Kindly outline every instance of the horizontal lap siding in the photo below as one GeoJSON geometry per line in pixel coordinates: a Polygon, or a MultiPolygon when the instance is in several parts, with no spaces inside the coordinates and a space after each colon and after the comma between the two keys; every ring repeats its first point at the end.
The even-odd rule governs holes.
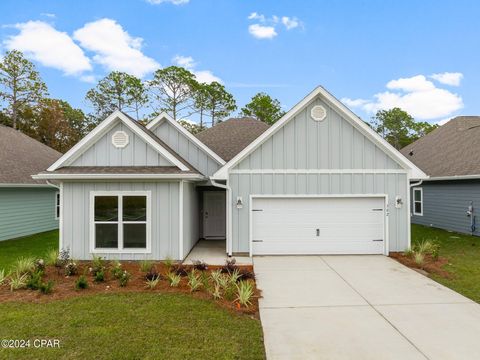
{"type": "Polygon", "coordinates": [[[257,194],[307,195],[336,194],[389,194],[389,215],[388,219],[389,231],[390,251],[405,250],[408,246],[408,218],[409,210],[406,205],[397,210],[394,205],[395,197],[399,196],[407,203],[407,175],[400,165],[319,97],[311,102],[293,118],[231,170],[229,177],[229,184],[232,190],[232,238],[233,252],[249,252],[249,196],[257,194]],[[314,105],[323,105],[327,111],[327,118],[319,123],[310,118],[310,111],[314,105]],[[234,205],[238,195],[243,198],[243,208],[239,209],[234,205]],[[348,168],[358,172],[368,169],[371,173],[348,173],[348,168]],[[320,169],[326,173],[311,173],[320,169]],[[281,173],[285,170],[298,173],[281,173]],[[269,169],[277,173],[268,173],[269,169]],[[310,172],[302,173],[302,169],[310,172]]]}
{"type": "MultiPolygon", "coordinates": [[[[465,214],[471,201],[473,201],[473,206],[476,211],[477,229],[475,235],[480,236],[480,181],[462,181],[458,180],[447,182],[425,182],[418,187],[423,188],[423,216],[412,215],[412,223],[441,228],[448,230],[464,233],[470,233],[470,218],[465,214]]],[[[412,214],[413,212],[413,192],[412,194],[412,214]]]]}
{"type": "Polygon", "coordinates": [[[0,188],[0,241],[13,238],[21,237],[58,228],[58,220],[55,219],[55,194],[58,190],[54,188],[0,188]]]}
{"type": "Polygon", "coordinates": [[[211,176],[219,169],[220,165],[214,160],[203,150],[190,140],[183,134],[179,132],[176,128],[166,121],[154,129],[154,133],[163,141],[204,175],[211,176]]]}
{"type": "Polygon", "coordinates": [[[79,259],[91,259],[90,248],[90,191],[151,191],[151,210],[152,254],[96,254],[111,259],[130,260],[153,259],[164,259],[168,257],[175,259],[179,259],[179,182],[87,182],[83,183],[65,182],[63,186],[64,201],[63,214],[63,227],[62,236],[63,248],[69,248],[73,257],[79,259]]]}

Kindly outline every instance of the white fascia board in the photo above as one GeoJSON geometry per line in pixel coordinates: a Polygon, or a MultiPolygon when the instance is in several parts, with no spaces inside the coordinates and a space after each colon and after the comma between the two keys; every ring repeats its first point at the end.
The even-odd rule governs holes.
{"type": "Polygon", "coordinates": [[[146,126],[148,130],[154,131],[155,128],[163,123],[163,121],[167,121],[191,141],[200,148],[213,158],[216,162],[223,166],[226,162],[218,155],[197,138],[165,112],[163,112],[151,121],[146,126]]]}
{"type": "Polygon", "coordinates": [[[197,174],[80,174],[69,174],[53,173],[51,174],[41,174],[33,175],[32,178],[39,180],[44,180],[48,179],[55,180],[55,179],[62,180],[108,180],[112,179],[131,180],[159,179],[179,179],[202,180],[206,179],[203,175],[197,174]]]}
{"type": "Polygon", "coordinates": [[[0,183],[0,188],[8,188],[12,187],[19,188],[17,187],[26,188],[51,188],[52,186],[48,184],[36,184],[16,183],[0,183]]]}
{"type": "Polygon", "coordinates": [[[430,177],[423,180],[425,181],[438,181],[457,180],[470,180],[480,179],[480,174],[474,174],[472,175],[458,175],[448,176],[430,177]]]}
{"type": "Polygon", "coordinates": [[[215,179],[227,179],[228,175],[229,169],[233,167],[264,142],[289,121],[296,116],[296,114],[312,101],[316,96],[320,95],[326,99],[332,105],[364,135],[378,145],[384,151],[389,154],[401,164],[409,173],[409,178],[422,179],[426,179],[427,175],[399,152],[367,125],[363,121],[325,89],[319,86],[298,103],[273,125],[221,168],[212,176],[215,179]]]}
{"type": "Polygon", "coordinates": [[[120,111],[116,110],[103,121],[79,142],[47,169],[47,171],[53,171],[72,162],[88,149],[92,143],[93,143],[106,133],[115,123],[118,118],[133,132],[156,150],[169,161],[183,171],[191,170],[189,168],[153,139],[147,134],[141,130],[135,125],[131,123],[132,121],[120,111]]]}

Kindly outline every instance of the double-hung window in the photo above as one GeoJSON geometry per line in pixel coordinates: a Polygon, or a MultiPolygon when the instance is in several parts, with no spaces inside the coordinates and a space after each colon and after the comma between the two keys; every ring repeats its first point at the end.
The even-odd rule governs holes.
{"type": "Polygon", "coordinates": [[[414,215],[423,216],[423,189],[421,188],[414,188],[413,191],[413,213],[414,215]]]}
{"type": "Polygon", "coordinates": [[[136,252],[150,252],[150,196],[149,192],[133,192],[92,192],[91,197],[91,205],[92,219],[91,230],[92,252],[123,252],[127,253],[136,252]]]}

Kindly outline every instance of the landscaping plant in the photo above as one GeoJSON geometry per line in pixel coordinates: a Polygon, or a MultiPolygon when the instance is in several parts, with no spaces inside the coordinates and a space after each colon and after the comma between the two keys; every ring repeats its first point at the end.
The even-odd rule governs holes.
{"type": "Polygon", "coordinates": [[[236,264],[236,260],[235,258],[231,258],[226,260],[225,265],[221,268],[222,273],[230,273],[239,268],[238,267],[236,264]]]}
{"type": "Polygon", "coordinates": [[[122,276],[123,270],[120,261],[116,260],[112,262],[111,266],[111,270],[110,270],[113,277],[113,278],[118,279],[122,276]]]}
{"type": "Polygon", "coordinates": [[[170,272],[174,264],[174,263],[173,259],[167,256],[163,262],[164,266],[166,267],[166,271],[167,273],[170,272]]]}
{"type": "Polygon", "coordinates": [[[106,272],[105,260],[101,257],[93,256],[91,271],[93,273],[94,281],[97,282],[101,282],[105,281],[105,270],[106,272]]]}
{"type": "Polygon", "coordinates": [[[149,271],[146,273],[145,278],[147,280],[151,280],[155,278],[161,278],[161,276],[158,272],[155,267],[151,267],[149,271]]]}
{"type": "Polygon", "coordinates": [[[188,275],[188,271],[184,266],[180,264],[172,267],[173,272],[180,276],[184,277],[188,275]]]}
{"type": "Polygon", "coordinates": [[[150,289],[155,289],[158,284],[160,280],[161,279],[157,276],[149,280],[147,278],[146,283],[146,287],[150,289]]]}
{"type": "Polygon", "coordinates": [[[208,265],[203,261],[199,260],[193,260],[192,263],[193,263],[193,267],[195,270],[204,271],[208,269],[208,265]]]}
{"type": "Polygon", "coordinates": [[[71,261],[69,261],[65,266],[65,276],[72,276],[77,274],[78,272],[77,264],[75,262],[71,261]]]}
{"type": "Polygon", "coordinates": [[[119,280],[119,284],[121,287],[125,287],[130,279],[132,275],[125,270],[124,270],[118,280],[119,280]]]}
{"type": "Polygon", "coordinates": [[[26,283],[26,287],[29,289],[33,290],[37,290],[39,289],[42,282],[43,271],[37,271],[35,272],[33,272],[28,278],[26,283]]]}
{"type": "Polygon", "coordinates": [[[46,253],[45,258],[45,264],[48,266],[55,266],[59,257],[59,254],[58,250],[54,249],[51,250],[46,253]]]}
{"type": "Polygon", "coordinates": [[[191,292],[197,291],[202,285],[202,283],[199,275],[197,274],[196,269],[192,269],[192,271],[187,275],[188,277],[188,284],[190,288],[191,292]]]}
{"type": "Polygon", "coordinates": [[[104,270],[102,270],[94,272],[93,279],[94,277],[94,282],[104,282],[105,280],[105,275],[104,270]]]}
{"type": "Polygon", "coordinates": [[[28,280],[28,274],[22,274],[24,275],[14,272],[10,277],[10,287],[11,291],[20,289],[25,288],[28,280]]]}
{"type": "Polygon", "coordinates": [[[35,267],[35,263],[33,258],[27,257],[22,257],[18,259],[17,259],[13,266],[12,272],[14,272],[21,275],[26,274],[28,274],[34,271],[35,267]]]}
{"type": "Polygon", "coordinates": [[[54,285],[54,281],[50,280],[47,282],[41,282],[39,286],[39,289],[41,293],[46,294],[50,294],[53,290],[54,285]]]}
{"type": "Polygon", "coordinates": [[[247,307],[251,304],[251,300],[254,293],[254,286],[252,281],[240,281],[237,285],[236,283],[237,291],[237,296],[236,301],[242,306],[247,307]]]}
{"type": "Polygon", "coordinates": [[[59,255],[55,264],[56,267],[63,267],[69,262],[70,258],[70,253],[69,248],[65,249],[62,249],[59,254],[59,255]]]}
{"type": "Polygon", "coordinates": [[[4,269],[1,269],[0,272],[0,287],[3,284],[6,278],[6,274],[4,269]]]}
{"type": "Polygon", "coordinates": [[[173,272],[169,272],[166,276],[169,283],[171,287],[177,287],[179,284],[181,280],[181,275],[178,274],[173,272]]]}
{"type": "Polygon", "coordinates": [[[79,290],[80,289],[86,289],[88,288],[88,284],[87,277],[84,275],[82,275],[76,280],[75,285],[75,289],[79,290]]]}
{"type": "Polygon", "coordinates": [[[414,255],[414,260],[417,265],[421,267],[424,265],[425,255],[423,253],[419,252],[415,252],[414,255]]]}
{"type": "Polygon", "coordinates": [[[210,288],[209,292],[215,300],[218,300],[222,298],[221,288],[220,284],[216,283],[210,288]]]}
{"type": "Polygon", "coordinates": [[[34,263],[35,268],[35,272],[36,271],[42,270],[41,271],[45,270],[45,261],[42,259],[36,259],[34,263]]]}
{"type": "Polygon", "coordinates": [[[246,269],[241,269],[239,272],[239,280],[255,280],[255,275],[253,271],[250,271],[246,269]]]}
{"type": "Polygon", "coordinates": [[[142,260],[140,263],[140,270],[145,273],[150,271],[151,270],[153,266],[153,262],[150,260],[142,260]]]}

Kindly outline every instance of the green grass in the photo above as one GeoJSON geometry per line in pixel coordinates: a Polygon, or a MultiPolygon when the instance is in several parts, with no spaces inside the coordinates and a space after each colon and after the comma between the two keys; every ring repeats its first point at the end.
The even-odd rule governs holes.
{"type": "Polygon", "coordinates": [[[123,293],[125,294],[104,294],[39,304],[23,303],[0,303],[0,339],[55,339],[60,339],[60,349],[0,349],[0,358],[45,359],[189,359],[264,359],[264,348],[260,321],[248,317],[235,314],[220,308],[210,301],[198,299],[182,294],[123,293]]]}
{"type": "Polygon", "coordinates": [[[16,239],[0,241],[0,269],[5,269],[7,272],[16,260],[21,257],[33,257],[37,258],[42,257],[51,249],[58,249],[58,230],[50,231],[16,239]]]}
{"type": "Polygon", "coordinates": [[[439,257],[444,257],[449,261],[443,268],[453,275],[450,280],[432,273],[431,277],[438,282],[452,289],[477,302],[480,302],[480,237],[473,236],[451,232],[439,229],[416,225],[412,225],[412,245],[416,244],[425,239],[436,240],[440,245],[439,257]]]}

